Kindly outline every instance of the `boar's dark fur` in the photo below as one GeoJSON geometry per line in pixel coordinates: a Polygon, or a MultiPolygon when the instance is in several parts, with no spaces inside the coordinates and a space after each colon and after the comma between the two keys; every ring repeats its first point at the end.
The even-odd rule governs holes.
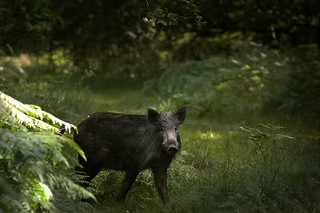
{"type": "Polygon", "coordinates": [[[155,183],[164,204],[169,205],[169,201],[167,189],[167,169],[175,156],[180,152],[181,146],[180,137],[177,130],[178,126],[183,123],[186,115],[186,108],[184,107],[174,112],[158,112],[152,109],[148,109],[147,115],[133,115],[99,112],[90,116],[81,123],[78,127],[78,133],[75,133],[74,140],[78,143],[85,153],[87,161],[79,156],[79,163],[83,166],[82,170],[88,175],[87,181],[90,182],[98,173],[102,168],[125,171],[126,175],[124,179],[122,187],[117,197],[117,200],[124,200],[127,193],[130,189],[140,171],[151,168],[154,175],[155,183]]]}

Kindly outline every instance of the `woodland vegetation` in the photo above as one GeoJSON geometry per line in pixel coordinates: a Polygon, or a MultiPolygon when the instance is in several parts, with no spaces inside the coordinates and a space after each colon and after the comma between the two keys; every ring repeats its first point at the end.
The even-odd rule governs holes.
{"type": "Polygon", "coordinates": [[[0,5],[0,212],[320,212],[320,122],[320,2],[315,0],[274,1],[242,0],[179,0],[175,1],[163,0],[91,0],[54,0],[1,0],[0,5]],[[72,139],[77,124],[94,112],[105,111],[135,114],[145,114],[148,107],[163,111],[176,109],[188,105],[187,119],[180,129],[182,152],[169,169],[168,178],[169,195],[172,201],[172,208],[164,208],[154,186],[152,175],[149,170],[139,175],[124,203],[116,203],[115,196],[120,187],[123,176],[121,172],[103,171],[93,181],[88,189],[78,186],[85,178],[84,174],[75,172],[78,153],[85,158],[84,153],[72,139]],[[61,129],[67,130],[63,136],[58,133],[61,129]]]}

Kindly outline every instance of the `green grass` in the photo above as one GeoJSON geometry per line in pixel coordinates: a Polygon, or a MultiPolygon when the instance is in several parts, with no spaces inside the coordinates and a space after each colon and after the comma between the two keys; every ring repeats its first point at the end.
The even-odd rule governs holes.
{"type": "MultiPolygon", "coordinates": [[[[161,201],[154,186],[152,177],[149,171],[140,174],[128,195],[124,204],[115,203],[115,196],[120,187],[123,176],[122,172],[103,171],[94,179],[94,183],[99,203],[93,205],[97,212],[233,212],[318,212],[320,207],[319,200],[320,196],[319,179],[319,135],[317,130],[303,125],[301,120],[284,118],[280,115],[253,115],[249,117],[241,115],[199,117],[191,105],[191,110],[184,124],[179,128],[182,140],[182,155],[170,166],[168,179],[169,195],[172,201],[172,208],[168,210],[163,208],[161,201]],[[255,143],[252,138],[252,134],[240,129],[240,126],[249,126],[261,130],[261,138],[255,143]],[[287,128],[273,131],[262,127],[260,123],[272,123],[276,125],[286,126],[287,128]],[[277,137],[277,134],[289,135],[294,138],[277,137]],[[262,137],[265,133],[273,136],[267,139],[262,137]]],[[[145,107],[153,107],[157,109],[166,109],[174,107],[165,102],[171,98],[143,93],[139,85],[128,86],[124,88],[114,82],[113,86],[106,89],[90,88],[76,95],[80,96],[85,95],[92,106],[83,107],[82,114],[89,114],[95,111],[113,111],[127,113],[145,113],[145,107]]],[[[79,120],[78,116],[74,120],[79,120]]]]}

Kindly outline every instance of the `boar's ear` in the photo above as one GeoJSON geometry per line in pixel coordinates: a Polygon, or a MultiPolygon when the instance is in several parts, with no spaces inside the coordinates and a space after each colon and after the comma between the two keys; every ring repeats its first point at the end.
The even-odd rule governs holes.
{"type": "Polygon", "coordinates": [[[184,122],[186,115],[186,106],[185,106],[180,109],[174,112],[173,113],[173,117],[174,117],[178,120],[178,124],[182,124],[184,122]]]}
{"type": "Polygon", "coordinates": [[[149,119],[150,123],[155,124],[157,123],[160,116],[160,114],[156,111],[150,108],[147,108],[148,112],[148,121],[149,119]]]}

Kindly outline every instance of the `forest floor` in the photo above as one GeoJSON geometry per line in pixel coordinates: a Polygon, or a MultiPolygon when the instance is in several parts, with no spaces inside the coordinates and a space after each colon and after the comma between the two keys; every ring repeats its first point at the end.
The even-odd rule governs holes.
{"type": "MultiPolygon", "coordinates": [[[[115,203],[115,196],[120,187],[123,176],[122,172],[103,171],[93,180],[92,187],[98,199],[98,203],[91,203],[97,212],[314,212],[319,211],[319,202],[320,194],[318,178],[319,172],[319,135],[317,130],[300,119],[278,114],[265,114],[257,113],[250,116],[235,114],[226,116],[220,115],[210,115],[199,117],[189,105],[190,110],[184,123],[179,129],[182,140],[182,153],[173,163],[168,173],[168,187],[172,205],[170,209],[163,208],[161,201],[155,189],[151,173],[147,171],[140,174],[127,196],[125,203],[115,203]]],[[[136,114],[145,114],[147,106],[159,110],[167,109],[166,98],[143,92],[142,86],[136,83],[123,82],[118,84],[114,83],[108,86],[92,83],[86,94],[85,100],[89,102],[89,107],[80,107],[79,113],[69,118],[75,122],[79,122],[89,114],[99,111],[106,111],[136,114]]]]}
{"type": "MultiPolygon", "coordinates": [[[[195,104],[191,101],[188,103],[187,116],[184,124],[179,127],[182,144],[182,150],[179,156],[174,161],[168,171],[168,186],[172,207],[164,208],[155,188],[150,170],[140,173],[132,188],[129,192],[124,203],[116,203],[115,197],[121,185],[124,173],[109,171],[102,171],[93,180],[90,187],[99,203],[91,203],[92,211],[101,212],[281,212],[320,212],[320,140],[319,127],[302,115],[293,116],[279,111],[272,112],[254,111],[246,112],[243,108],[252,104],[249,96],[245,96],[238,100],[233,88],[231,87],[219,95],[205,96],[203,100],[195,104]],[[206,103],[207,99],[210,103],[209,107],[220,106],[220,111],[197,113],[199,104],[206,103]],[[231,98],[234,106],[228,108],[228,113],[223,113],[224,104],[229,102],[231,98]],[[225,102],[219,105],[219,98],[223,98],[225,102]],[[243,110],[238,111],[237,106],[243,110]]],[[[82,80],[55,74],[43,75],[36,70],[28,78],[22,79],[11,87],[6,87],[6,92],[23,103],[36,105],[58,117],[73,124],[77,125],[89,115],[99,111],[135,114],[146,114],[146,107],[154,108],[159,111],[176,110],[178,106],[174,101],[173,95],[169,96],[156,90],[148,91],[146,82],[134,81],[121,77],[111,79],[100,77],[82,80]]],[[[225,84],[218,84],[218,89],[227,88],[225,84]]],[[[203,75],[199,85],[206,79],[203,75]]],[[[201,94],[193,99],[203,98],[201,94]]],[[[188,93],[184,94],[184,98],[188,98],[188,93]]],[[[185,79],[190,75],[184,74],[185,79]]],[[[178,71],[177,78],[181,77],[178,71]]]]}

